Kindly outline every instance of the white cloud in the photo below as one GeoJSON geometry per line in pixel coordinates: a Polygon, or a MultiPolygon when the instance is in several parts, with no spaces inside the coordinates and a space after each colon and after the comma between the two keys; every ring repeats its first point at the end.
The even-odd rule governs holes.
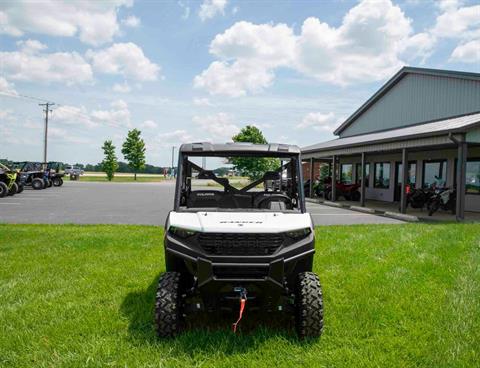
{"type": "Polygon", "coordinates": [[[434,36],[448,38],[459,38],[468,39],[480,37],[480,5],[471,6],[458,8],[456,4],[454,4],[449,7],[445,8],[445,12],[438,16],[434,27],[432,33],[434,36]]]}
{"type": "Polygon", "coordinates": [[[131,15],[126,18],[122,19],[122,24],[127,27],[134,28],[136,28],[140,26],[141,22],[139,18],[133,15],[131,15]]]}
{"type": "Polygon", "coordinates": [[[239,127],[232,122],[231,116],[225,113],[220,112],[214,115],[202,116],[194,116],[192,120],[195,124],[199,125],[202,131],[207,132],[211,135],[211,140],[215,141],[230,140],[236,134],[240,131],[239,127]]]}
{"type": "Polygon", "coordinates": [[[220,14],[224,15],[225,5],[226,7],[227,1],[228,0],[204,0],[200,7],[199,12],[199,16],[202,21],[205,21],[214,17],[218,14],[220,14]]]}
{"type": "Polygon", "coordinates": [[[163,147],[161,148],[169,147],[180,144],[190,142],[193,140],[193,136],[185,130],[181,129],[177,130],[171,132],[161,133],[157,135],[155,139],[156,143],[156,146],[163,147]]]}
{"type": "Polygon", "coordinates": [[[186,5],[186,4],[181,1],[178,1],[178,5],[183,9],[183,13],[181,17],[183,20],[187,20],[189,18],[190,14],[190,7],[186,5]]]}
{"type": "Polygon", "coordinates": [[[333,112],[326,113],[315,112],[311,112],[304,116],[302,120],[296,127],[300,129],[312,128],[317,131],[333,132],[340,122],[340,119],[336,118],[333,112]]]}
{"type": "Polygon", "coordinates": [[[450,61],[469,63],[475,63],[480,64],[480,39],[461,44],[454,49],[450,58],[450,61]]]}
{"type": "Polygon", "coordinates": [[[216,36],[210,46],[210,52],[223,60],[215,61],[210,66],[194,79],[194,87],[207,89],[212,94],[220,94],[235,97],[242,96],[246,94],[259,92],[272,84],[274,77],[273,69],[280,66],[289,64],[293,59],[295,44],[295,40],[292,29],[283,24],[274,26],[269,24],[257,25],[243,21],[237,23],[223,33],[216,36]]]}
{"type": "Polygon", "coordinates": [[[122,75],[126,78],[130,78],[140,81],[152,81],[157,80],[160,69],[160,66],[150,61],[144,54],[140,47],[133,43],[116,43],[108,48],[98,51],[88,50],[86,54],[87,59],[91,61],[94,70],[102,73],[122,75]]]}
{"type": "Polygon", "coordinates": [[[243,21],[236,23],[222,34],[218,34],[210,44],[210,53],[216,56],[219,60],[212,62],[208,68],[194,78],[194,87],[203,88],[213,94],[221,94],[234,97],[261,91],[273,83],[275,69],[282,67],[288,67],[318,80],[343,85],[355,82],[381,80],[391,75],[407,62],[428,57],[435,41],[427,34],[413,34],[410,19],[405,16],[401,9],[389,0],[368,1],[364,0],[348,11],[340,25],[336,28],[313,17],[305,20],[299,34],[295,35],[292,28],[284,24],[262,24],[258,25],[243,21]]]}
{"type": "Polygon", "coordinates": [[[131,88],[128,83],[125,82],[121,84],[119,83],[117,83],[113,85],[112,89],[114,92],[123,93],[129,93],[131,90],[131,88]]]}
{"type": "Polygon", "coordinates": [[[131,127],[131,114],[125,101],[121,99],[114,101],[110,104],[111,106],[110,110],[95,110],[91,112],[91,116],[95,122],[99,124],[103,124],[115,127],[131,127]]]}
{"type": "Polygon", "coordinates": [[[98,124],[94,121],[92,119],[87,110],[83,105],[79,107],[70,105],[62,105],[56,108],[55,108],[51,117],[52,121],[58,122],[59,124],[64,125],[78,126],[81,125],[91,128],[98,126],[98,124]]]}
{"type": "Polygon", "coordinates": [[[18,42],[19,51],[5,52],[0,52],[0,60],[2,60],[2,70],[9,80],[15,80],[64,83],[68,85],[87,83],[93,80],[92,68],[81,55],[75,52],[65,52],[45,53],[46,46],[37,41],[31,40],[18,42]]]}
{"type": "Polygon", "coordinates": [[[76,136],[71,133],[71,131],[61,128],[53,127],[49,127],[48,136],[49,134],[49,139],[60,142],[68,143],[83,144],[87,144],[92,142],[91,138],[86,137],[82,137],[76,136]]]}
{"type": "Polygon", "coordinates": [[[0,32],[17,37],[21,36],[26,33],[43,34],[54,36],[72,37],[77,35],[82,42],[96,46],[112,41],[113,37],[120,31],[117,19],[117,11],[121,6],[132,6],[132,0],[118,0],[89,2],[85,1],[63,1],[45,0],[38,2],[23,0],[3,2],[0,12],[0,32]]]}
{"type": "Polygon", "coordinates": [[[212,107],[213,105],[208,98],[194,98],[193,101],[194,105],[197,106],[207,106],[212,107]]]}
{"type": "Polygon", "coordinates": [[[151,120],[145,120],[141,125],[142,128],[153,129],[154,129],[158,128],[158,124],[155,122],[151,120]]]}
{"type": "Polygon", "coordinates": [[[0,76],[0,94],[2,93],[12,95],[17,95],[17,93],[14,87],[13,83],[9,83],[6,79],[0,76]]]}

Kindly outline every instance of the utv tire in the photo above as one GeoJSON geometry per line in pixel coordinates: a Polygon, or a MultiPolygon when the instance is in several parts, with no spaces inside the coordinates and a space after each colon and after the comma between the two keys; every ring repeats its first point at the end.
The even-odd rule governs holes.
{"type": "Polygon", "coordinates": [[[42,179],[38,178],[34,178],[32,181],[32,188],[36,190],[39,190],[44,188],[44,181],[42,179]]]}
{"type": "Polygon", "coordinates": [[[321,335],[323,327],[323,297],[320,282],[318,276],[312,272],[306,272],[304,273],[300,273],[297,277],[295,292],[295,310],[296,308],[295,322],[297,334],[300,339],[311,338],[317,338],[321,335]]]}
{"type": "Polygon", "coordinates": [[[10,196],[14,196],[18,191],[18,187],[17,183],[14,182],[8,192],[9,197],[10,196]]]}
{"type": "Polygon", "coordinates": [[[53,186],[58,187],[62,185],[63,184],[63,180],[60,178],[54,178],[53,181],[53,186]]]}
{"type": "Polygon", "coordinates": [[[3,182],[0,182],[0,198],[5,197],[8,193],[8,189],[7,185],[3,182]]]}
{"type": "Polygon", "coordinates": [[[24,185],[22,184],[18,184],[17,194],[18,194],[22,193],[24,189],[24,185]]]}
{"type": "Polygon", "coordinates": [[[156,294],[155,313],[155,325],[158,337],[167,338],[176,336],[181,330],[183,326],[183,315],[182,278],[182,274],[178,272],[166,272],[160,277],[156,294]]]}
{"type": "Polygon", "coordinates": [[[359,191],[355,191],[351,193],[350,197],[352,201],[360,201],[361,197],[361,195],[359,191]]]}

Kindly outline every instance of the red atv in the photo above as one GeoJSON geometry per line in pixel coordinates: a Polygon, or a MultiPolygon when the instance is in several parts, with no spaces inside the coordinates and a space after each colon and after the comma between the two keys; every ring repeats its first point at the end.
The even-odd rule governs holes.
{"type": "MultiPolygon", "coordinates": [[[[353,201],[359,201],[361,197],[361,194],[359,190],[361,184],[347,184],[340,181],[336,181],[336,195],[338,199],[342,195],[346,200],[353,201]]],[[[324,193],[325,199],[330,200],[332,199],[332,192],[331,177],[326,177],[324,184],[324,193]]]]}

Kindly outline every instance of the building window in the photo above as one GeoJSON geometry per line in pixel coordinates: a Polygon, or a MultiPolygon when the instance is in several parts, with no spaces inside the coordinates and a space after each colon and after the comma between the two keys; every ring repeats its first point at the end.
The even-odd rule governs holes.
{"type": "Polygon", "coordinates": [[[345,183],[346,184],[351,184],[353,180],[353,165],[351,164],[342,164],[341,167],[341,182],[345,183]]]}
{"type": "Polygon", "coordinates": [[[427,187],[426,188],[434,186],[438,188],[445,187],[447,180],[447,160],[442,160],[440,161],[432,161],[424,162],[423,169],[423,187],[427,187]]]}
{"type": "Polygon", "coordinates": [[[480,194],[480,159],[475,159],[473,160],[468,160],[466,164],[466,194],[480,194]]]}
{"type": "Polygon", "coordinates": [[[375,163],[374,172],[374,179],[375,177],[374,186],[376,188],[385,188],[383,189],[389,188],[390,184],[390,163],[386,162],[382,162],[384,163],[375,163]]]}
{"type": "MultiPolygon", "coordinates": [[[[361,179],[362,175],[361,172],[362,168],[361,163],[357,163],[356,166],[356,184],[361,184],[361,179]]],[[[369,187],[369,171],[370,165],[369,163],[365,163],[365,187],[369,187]]]]}
{"type": "MultiPolygon", "coordinates": [[[[408,168],[408,180],[407,184],[410,184],[415,185],[416,183],[416,163],[410,163],[409,161],[408,168]]],[[[402,163],[398,163],[397,170],[397,184],[401,184],[403,179],[402,176],[402,167],[402,163]]]]}

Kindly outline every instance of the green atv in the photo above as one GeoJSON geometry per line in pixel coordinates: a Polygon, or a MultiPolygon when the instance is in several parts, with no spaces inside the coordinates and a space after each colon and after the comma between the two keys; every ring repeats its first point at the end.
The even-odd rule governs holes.
{"type": "Polygon", "coordinates": [[[24,187],[20,180],[20,176],[19,176],[17,171],[11,169],[4,165],[0,163],[0,198],[8,195],[11,196],[21,193],[23,191],[24,187]]]}

